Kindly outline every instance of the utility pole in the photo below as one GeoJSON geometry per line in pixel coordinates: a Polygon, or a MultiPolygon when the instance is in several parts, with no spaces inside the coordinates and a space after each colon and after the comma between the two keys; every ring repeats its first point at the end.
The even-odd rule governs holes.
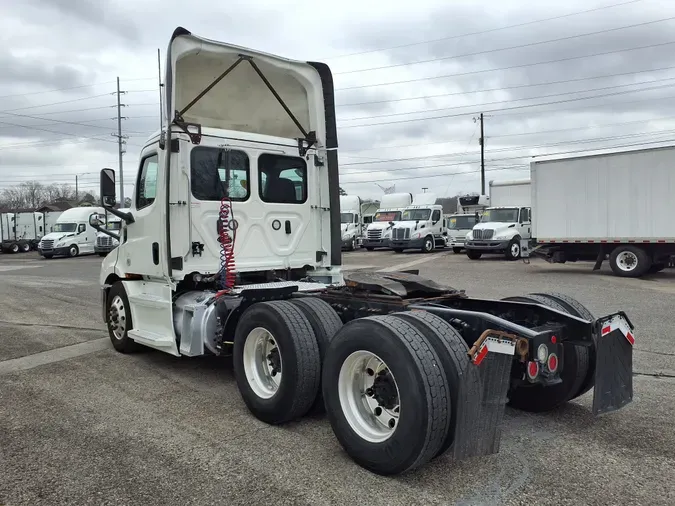
{"type": "Polygon", "coordinates": [[[120,200],[121,204],[120,207],[124,207],[125,198],[124,197],[123,165],[123,156],[124,152],[123,147],[123,141],[121,127],[121,100],[120,81],[118,76],[117,78],[117,117],[118,131],[117,135],[118,139],[119,173],[120,189],[120,200]]]}
{"type": "Polygon", "coordinates": [[[480,115],[480,136],[481,158],[481,195],[485,195],[485,170],[484,149],[484,144],[485,146],[484,137],[484,115],[482,112],[480,115]]]}
{"type": "Polygon", "coordinates": [[[76,179],[75,184],[75,197],[76,203],[80,204],[79,203],[79,192],[78,181],[78,177],[76,174],[75,179],[76,179]]]}

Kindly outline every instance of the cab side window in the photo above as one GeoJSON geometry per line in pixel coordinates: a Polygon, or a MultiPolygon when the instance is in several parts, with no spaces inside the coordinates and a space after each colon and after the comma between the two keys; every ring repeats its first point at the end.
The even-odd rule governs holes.
{"type": "Polygon", "coordinates": [[[528,208],[522,208],[521,211],[521,218],[520,222],[523,223],[529,223],[531,219],[530,214],[530,209],[528,208]]]}
{"type": "Polygon", "coordinates": [[[86,225],[84,224],[79,224],[77,232],[78,234],[86,231],[86,225]]]}
{"type": "Polygon", "coordinates": [[[154,154],[144,158],[141,163],[141,168],[138,177],[136,199],[136,208],[141,209],[149,206],[155,201],[157,182],[158,156],[154,154]]]}
{"type": "Polygon", "coordinates": [[[434,210],[432,214],[432,222],[437,222],[440,220],[441,216],[440,210],[434,210]]]}

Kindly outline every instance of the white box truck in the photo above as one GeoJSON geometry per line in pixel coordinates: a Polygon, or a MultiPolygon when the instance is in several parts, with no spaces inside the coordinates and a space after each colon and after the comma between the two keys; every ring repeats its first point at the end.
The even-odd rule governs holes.
{"type": "Polygon", "coordinates": [[[533,208],[533,239],[524,244],[533,248],[531,252],[524,250],[524,254],[542,256],[552,262],[561,263],[585,260],[595,261],[594,269],[598,269],[607,257],[611,268],[616,275],[624,277],[637,277],[664,269],[675,251],[675,146],[671,146],[576,157],[539,160],[531,163],[531,192],[533,208]]]}
{"type": "Polygon", "coordinates": [[[393,225],[391,240],[391,247],[394,252],[399,253],[409,249],[415,249],[427,253],[437,249],[444,249],[447,245],[447,233],[446,222],[444,218],[442,205],[436,204],[437,196],[433,193],[422,193],[415,196],[411,205],[404,209],[401,214],[401,220],[393,225]]]}
{"type": "Polygon", "coordinates": [[[485,208],[489,207],[490,199],[489,195],[466,195],[458,197],[457,213],[447,216],[448,241],[450,246],[455,254],[461,253],[464,249],[467,235],[480,220],[480,217],[485,208]]]}
{"type": "Polygon", "coordinates": [[[363,242],[363,246],[370,252],[377,248],[390,248],[392,229],[394,224],[400,221],[402,210],[412,204],[413,198],[412,193],[393,193],[382,195],[380,202],[380,207],[373,218],[373,222],[368,225],[363,242]]]}
{"type": "Polygon", "coordinates": [[[96,239],[96,230],[90,223],[90,216],[102,216],[105,220],[105,209],[101,207],[76,207],[63,212],[52,227],[52,231],[41,238],[38,244],[38,251],[45,259],[50,259],[56,256],[67,256],[74,257],[80,255],[94,253],[94,247],[96,239]]]}
{"type": "MultiPolygon", "coordinates": [[[[594,414],[620,409],[632,399],[632,323],[622,311],[595,319],[578,302],[559,294],[521,296],[514,300],[488,300],[469,297],[466,293],[409,272],[342,271],[339,202],[338,142],[332,74],[327,64],[292,60],[195,36],[181,27],[171,37],[167,56],[163,129],[144,143],[138,163],[138,181],[129,213],[115,211],[115,172],[110,168],[101,170],[101,196],[108,212],[126,221],[119,246],[102,259],[100,277],[102,313],[113,347],[122,354],[144,346],[185,358],[205,355],[232,356],[234,377],[244,408],[264,423],[279,425],[323,409],[338,442],[355,462],[374,473],[393,476],[414,469],[447,452],[457,460],[498,452],[507,395],[512,407],[530,411],[549,411],[594,388],[594,414]],[[231,192],[235,179],[244,191],[231,192]]],[[[107,232],[92,215],[97,230],[107,232]]],[[[223,411],[221,416],[242,416],[223,411]]]]}
{"type": "Polygon", "coordinates": [[[467,234],[465,246],[467,257],[473,260],[480,259],[483,254],[490,253],[503,254],[507,260],[514,260],[521,257],[521,241],[531,238],[531,212],[530,179],[496,182],[490,181],[490,206],[483,211],[480,222],[473,227],[472,231],[467,234]]]}

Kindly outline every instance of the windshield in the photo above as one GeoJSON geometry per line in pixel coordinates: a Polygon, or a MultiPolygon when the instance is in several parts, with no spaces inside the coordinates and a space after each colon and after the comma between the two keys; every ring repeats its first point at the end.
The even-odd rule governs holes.
{"type": "Polygon", "coordinates": [[[58,232],[62,233],[67,232],[75,232],[77,228],[77,224],[73,223],[56,223],[53,227],[53,232],[58,232]]]}
{"type": "Polygon", "coordinates": [[[501,222],[505,223],[518,221],[518,208],[502,208],[498,209],[486,209],[483,214],[481,222],[501,222]]]}
{"type": "Polygon", "coordinates": [[[402,216],[402,221],[423,221],[428,220],[431,213],[431,209],[412,209],[403,211],[402,216]]]}
{"type": "Polygon", "coordinates": [[[115,221],[113,222],[108,222],[106,226],[106,229],[115,231],[116,230],[120,230],[121,228],[121,221],[115,221]]]}
{"type": "Polygon", "coordinates": [[[448,227],[450,229],[456,230],[467,229],[472,229],[476,223],[476,219],[475,215],[464,215],[462,216],[454,216],[449,218],[448,227]]]}
{"type": "Polygon", "coordinates": [[[401,217],[401,211],[391,211],[389,212],[378,212],[375,214],[374,221],[377,222],[385,222],[400,221],[401,217]]]}
{"type": "Polygon", "coordinates": [[[341,213],[341,223],[345,224],[346,223],[353,223],[354,221],[354,214],[352,213],[341,213]]]}

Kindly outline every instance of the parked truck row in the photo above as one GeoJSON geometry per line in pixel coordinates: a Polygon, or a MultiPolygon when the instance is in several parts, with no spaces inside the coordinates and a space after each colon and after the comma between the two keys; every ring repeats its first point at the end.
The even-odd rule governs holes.
{"type": "Polygon", "coordinates": [[[0,212],[0,250],[5,253],[15,253],[26,252],[37,249],[37,245],[42,237],[51,232],[61,213],[57,211],[13,211],[13,212],[0,212]]]}

